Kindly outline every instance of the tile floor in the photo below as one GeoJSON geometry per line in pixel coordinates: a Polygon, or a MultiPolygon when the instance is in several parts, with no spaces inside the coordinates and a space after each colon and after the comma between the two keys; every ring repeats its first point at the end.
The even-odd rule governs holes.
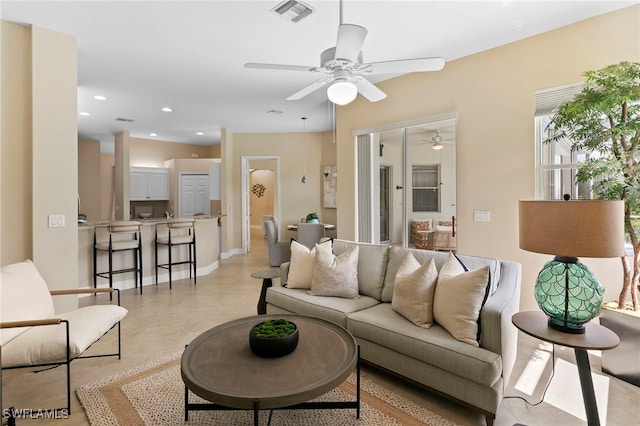
{"type": "MultiPolygon", "coordinates": [[[[123,323],[123,359],[103,358],[73,361],[72,366],[72,390],[79,386],[180,350],[201,332],[223,322],[255,314],[262,281],[250,277],[250,273],[268,267],[265,241],[258,231],[252,241],[252,253],[245,255],[237,255],[219,262],[219,268],[207,276],[199,277],[197,286],[188,280],[175,281],[171,292],[167,284],[145,287],[143,296],[134,290],[122,291],[122,304],[130,311],[123,323]]],[[[498,411],[495,425],[582,425],[586,423],[573,351],[562,347],[555,347],[555,371],[542,405],[531,406],[518,399],[505,399],[498,411]]],[[[64,405],[64,367],[36,374],[18,370],[3,371],[3,388],[4,408],[8,403],[18,408],[64,405]]],[[[599,353],[590,355],[602,425],[640,425],[640,388],[601,373],[599,353]]],[[[538,401],[551,374],[551,347],[520,333],[516,367],[506,395],[522,395],[532,402],[538,401]]],[[[484,416],[370,368],[363,368],[363,374],[380,382],[408,398],[461,425],[484,425],[484,416]]],[[[52,424],[68,426],[87,425],[87,418],[73,393],[71,417],[64,420],[19,420],[19,425],[37,424],[42,426],[52,424]]],[[[113,333],[89,350],[97,351],[116,342],[113,333]]]]}

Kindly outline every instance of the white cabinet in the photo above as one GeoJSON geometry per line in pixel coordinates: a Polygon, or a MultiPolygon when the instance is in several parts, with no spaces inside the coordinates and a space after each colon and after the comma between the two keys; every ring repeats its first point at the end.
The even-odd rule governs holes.
{"type": "Polygon", "coordinates": [[[169,200],[168,181],[168,169],[160,168],[132,167],[130,170],[130,200],[169,200]]]}

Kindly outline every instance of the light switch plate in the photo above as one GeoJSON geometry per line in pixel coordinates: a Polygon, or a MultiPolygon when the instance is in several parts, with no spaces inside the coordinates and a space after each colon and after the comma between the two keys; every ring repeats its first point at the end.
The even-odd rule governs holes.
{"type": "Polygon", "coordinates": [[[64,227],[65,225],[65,215],[63,214],[53,215],[53,214],[48,216],[48,226],[51,227],[64,227]]]}
{"type": "Polygon", "coordinates": [[[473,217],[475,222],[490,222],[490,211],[474,210],[474,215],[473,217]]]}

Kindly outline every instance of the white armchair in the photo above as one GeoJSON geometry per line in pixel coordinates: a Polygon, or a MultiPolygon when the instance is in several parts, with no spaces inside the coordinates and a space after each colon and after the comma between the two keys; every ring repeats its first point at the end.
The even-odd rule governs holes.
{"type": "Polygon", "coordinates": [[[127,310],[120,306],[119,290],[108,288],[93,289],[89,288],[79,288],[67,290],[50,290],[32,262],[28,260],[23,262],[1,267],[0,273],[0,337],[1,369],[8,369],[32,367],[56,367],[65,364],[67,369],[66,391],[67,403],[66,408],[70,414],[70,362],[76,359],[81,358],[112,356],[121,357],[120,321],[126,316],[127,310]],[[52,296],[87,293],[113,293],[117,294],[117,304],[91,305],[70,312],[59,314],[55,314],[52,296]],[[117,326],[118,335],[117,352],[113,353],[87,356],[82,356],[83,352],[110,330],[117,326]]]}

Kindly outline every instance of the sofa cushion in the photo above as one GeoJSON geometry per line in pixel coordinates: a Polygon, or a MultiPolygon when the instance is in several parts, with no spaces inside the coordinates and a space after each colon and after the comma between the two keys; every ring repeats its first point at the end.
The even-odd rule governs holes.
{"type": "Polygon", "coordinates": [[[409,251],[398,269],[395,280],[391,305],[393,310],[397,312],[418,326],[428,328],[432,326],[433,322],[433,300],[435,287],[438,275],[433,258],[421,265],[409,251]]]}
{"type": "MultiPolygon", "coordinates": [[[[46,283],[31,260],[4,266],[0,269],[0,321],[4,322],[45,319],[55,317],[55,312],[53,302],[46,283]]],[[[0,345],[3,346],[20,334],[26,332],[29,328],[21,327],[22,328],[1,329],[0,334],[0,345]]]]}
{"type": "Polygon", "coordinates": [[[316,250],[310,293],[312,295],[341,297],[350,298],[355,298],[359,296],[358,281],[358,277],[357,273],[358,267],[359,247],[356,245],[337,256],[324,250],[316,250]]]}
{"type": "Polygon", "coordinates": [[[334,239],[333,246],[334,253],[338,255],[355,245],[359,246],[358,279],[359,293],[380,300],[385,277],[390,247],[389,245],[362,243],[357,243],[338,239],[334,239]]]}
{"type": "MultiPolygon", "coordinates": [[[[66,362],[66,335],[64,323],[59,325],[53,325],[32,327],[12,340],[10,344],[2,347],[2,366],[21,366],[54,362],[66,362]]],[[[121,306],[113,305],[94,305],[81,308],[71,312],[56,315],[56,317],[69,321],[70,357],[75,358],[83,352],[109,330],[127,314],[127,310],[121,306]]]]}
{"type": "Polygon", "coordinates": [[[433,309],[434,320],[449,332],[452,336],[461,341],[477,347],[479,338],[479,331],[478,320],[482,306],[486,300],[489,287],[489,265],[469,272],[453,253],[450,253],[448,259],[439,272],[434,296],[433,309]]]}
{"type": "Polygon", "coordinates": [[[286,284],[288,288],[299,288],[310,289],[313,274],[316,250],[326,250],[329,254],[331,251],[331,239],[316,245],[312,250],[292,238],[290,245],[291,256],[289,264],[289,269],[286,284]]]}
{"type": "Polygon", "coordinates": [[[267,303],[289,312],[321,318],[335,323],[346,328],[346,319],[348,314],[376,305],[380,302],[373,298],[367,296],[363,296],[353,299],[323,296],[316,296],[310,295],[305,289],[291,289],[280,287],[272,287],[267,290],[266,299],[267,303]]]}
{"type": "MultiPolygon", "coordinates": [[[[384,302],[391,302],[393,291],[393,285],[396,273],[399,266],[407,252],[411,252],[418,261],[422,264],[433,257],[436,267],[439,271],[450,255],[446,252],[440,252],[425,250],[406,248],[394,246],[389,251],[386,273],[384,280],[384,286],[381,293],[380,300],[384,302]]],[[[478,269],[483,266],[489,266],[491,283],[490,294],[494,293],[500,280],[500,262],[496,259],[457,254],[456,256],[464,263],[469,270],[478,269]]]]}
{"type": "MultiPolygon", "coordinates": [[[[352,313],[347,320],[347,329],[358,339],[366,340],[406,355],[454,374],[468,379],[484,386],[490,387],[499,379],[502,373],[502,361],[500,355],[484,349],[471,346],[453,338],[449,333],[436,323],[429,329],[416,326],[397,313],[393,311],[389,303],[381,303],[372,307],[352,313]]],[[[367,353],[362,353],[363,358],[367,360],[367,353]]]]}

